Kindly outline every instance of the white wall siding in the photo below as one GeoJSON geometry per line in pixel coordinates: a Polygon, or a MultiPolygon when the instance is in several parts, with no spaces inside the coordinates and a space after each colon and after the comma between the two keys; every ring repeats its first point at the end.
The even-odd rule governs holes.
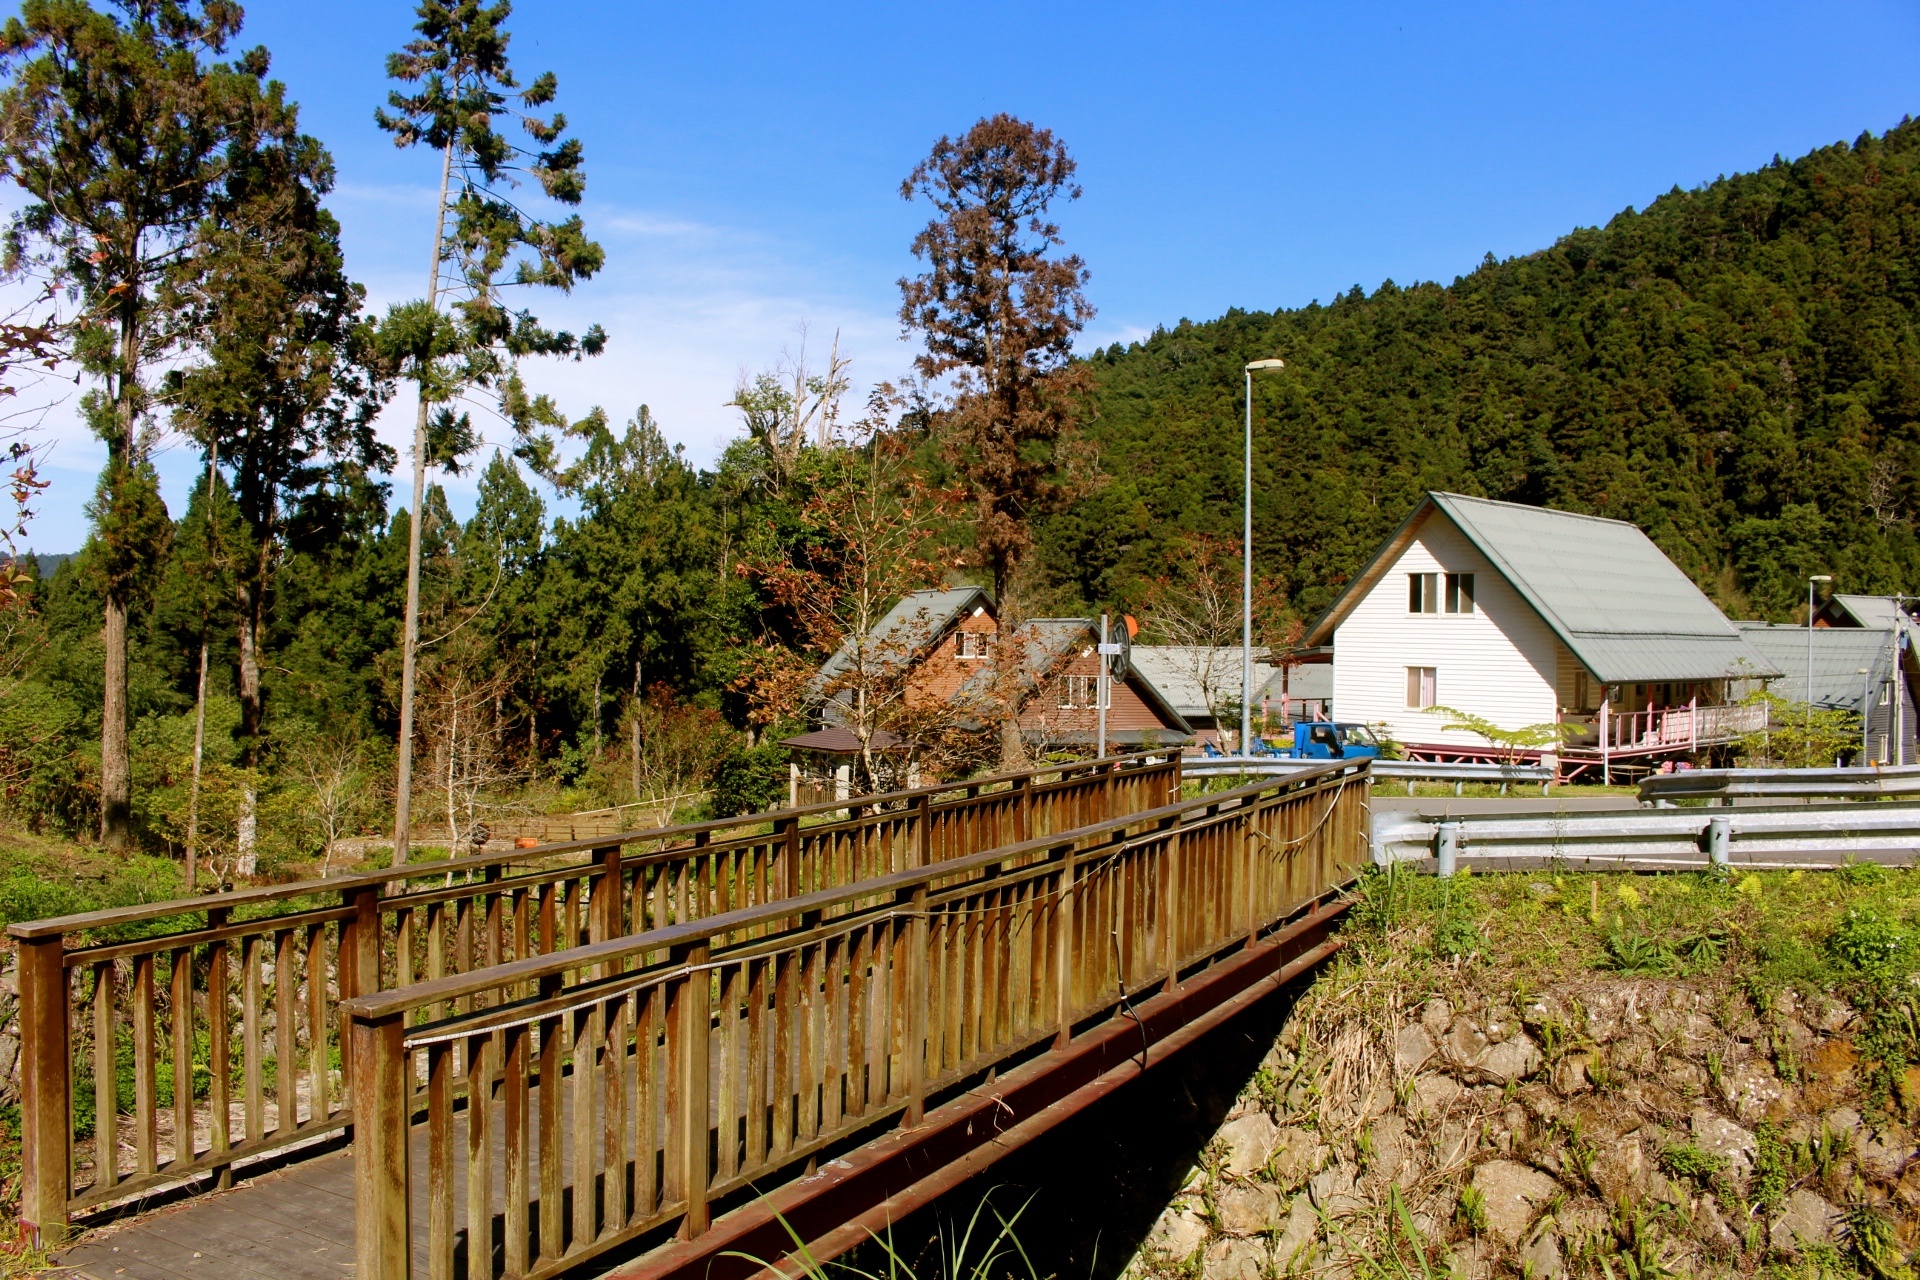
{"type": "Polygon", "coordinates": [[[1485,717],[1505,729],[1554,721],[1559,642],[1544,622],[1445,516],[1435,512],[1426,519],[1408,548],[1337,628],[1334,635],[1334,714],[1339,720],[1387,724],[1398,742],[1483,747],[1484,741],[1466,732],[1443,733],[1444,717],[1406,707],[1406,669],[1412,665],[1437,669],[1437,702],[1485,717]],[[1409,614],[1408,573],[1474,573],[1476,601],[1472,614],[1409,614]]]}

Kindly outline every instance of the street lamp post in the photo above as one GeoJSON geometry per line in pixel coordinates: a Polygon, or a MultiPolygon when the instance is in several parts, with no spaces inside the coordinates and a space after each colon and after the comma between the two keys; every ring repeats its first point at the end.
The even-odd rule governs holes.
{"type": "Polygon", "coordinates": [[[1251,755],[1251,705],[1253,689],[1253,666],[1251,654],[1252,540],[1252,376],[1255,371],[1284,370],[1284,361],[1278,358],[1251,361],[1244,366],[1246,401],[1243,485],[1244,508],[1243,533],[1243,674],[1239,753],[1243,758],[1251,755]]]}

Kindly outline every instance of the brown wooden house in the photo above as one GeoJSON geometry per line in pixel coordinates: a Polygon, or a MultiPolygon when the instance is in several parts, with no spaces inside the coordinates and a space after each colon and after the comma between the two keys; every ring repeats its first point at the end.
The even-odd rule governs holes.
{"type": "MultiPolygon", "coordinates": [[[[867,660],[906,665],[898,724],[911,738],[914,724],[939,725],[945,732],[987,732],[996,720],[999,702],[1010,695],[1020,700],[1019,724],[1030,751],[1092,750],[1097,737],[1098,623],[1086,618],[1034,619],[1005,636],[989,594],[979,587],[913,592],[896,604],[868,636],[867,660]],[[997,654],[1019,666],[1011,676],[996,670],[997,654]]],[[[1108,750],[1177,745],[1193,740],[1192,726],[1144,674],[1135,672],[1113,683],[1108,706],[1108,750]]],[[[822,694],[816,721],[825,729],[853,725],[855,692],[845,686],[854,661],[849,644],[823,667],[815,681],[822,694]]]]}

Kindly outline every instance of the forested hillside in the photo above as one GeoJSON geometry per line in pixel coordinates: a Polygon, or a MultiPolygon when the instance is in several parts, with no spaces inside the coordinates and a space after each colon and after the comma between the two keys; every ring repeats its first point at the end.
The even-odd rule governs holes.
{"type": "MultiPolygon", "coordinates": [[[[1196,643],[1235,634],[1242,363],[1277,353],[1288,367],[1256,382],[1256,536],[1263,630],[1275,639],[1321,610],[1427,489],[1443,488],[1635,520],[1733,614],[1789,618],[1811,571],[1850,591],[1920,590],[1920,124],[1654,201],[1524,259],[1488,263],[1450,285],[1384,286],[1292,312],[1238,313],[1083,357],[1050,385],[1083,389],[1080,437],[1005,500],[1038,515],[1032,552],[1018,521],[1006,527],[1025,613],[1127,608],[1164,640],[1187,603],[1196,643]]],[[[1012,463],[963,446],[979,408],[878,393],[857,424],[835,416],[847,384],[832,361],[771,371],[737,393],[743,431],[712,470],[690,466],[643,407],[622,428],[596,417],[574,431],[585,453],[530,469],[503,453],[480,459],[479,510],[462,523],[432,487],[425,503],[414,807],[420,821],[459,838],[521,812],[625,802],[734,811],[784,796],[785,752],[757,744],[804,725],[806,675],[902,591],[989,570],[963,481],[1012,463]],[[563,492],[578,513],[554,520],[547,502],[563,492]]],[[[129,595],[132,825],[144,847],[181,851],[191,829],[222,872],[304,865],[348,835],[382,831],[391,812],[410,515],[367,456],[344,452],[293,470],[263,526],[229,451],[216,484],[154,522],[144,585],[129,595]],[[202,645],[208,670],[203,775],[196,802],[192,766],[202,645]],[[257,643],[257,730],[248,728],[242,635],[257,643]],[[250,580],[264,592],[258,632],[248,631],[250,580]]],[[[102,599],[114,552],[97,534],[75,558],[22,559],[18,606],[0,611],[0,810],[39,829],[86,837],[101,814],[102,599]]],[[[1020,450],[1043,454],[1059,398],[1036,401],[1020,450]]]]}
{"type": "Polygon", "coordinates": [[[1904,122],[1888,132],[1659,199],[1524,258],[1485,264],[1454,283],[1356,289],[1326,305],[1181,324],[1091,357],[1105,487],[1047,525],[1042,558],[1088,598],[1136,600],[1183,530],[1238,535],[1243,362],[1280,354],[1288,369],[1255,380],[1256,556],[1298,617],[1311,619],[1428,489],[1443,489],[1632,519],[1732,614],[1788,618],[1811,573],[1831,572],[1840,591],[1920,590],[1920,335],[1920,124],[1904,122]]]}

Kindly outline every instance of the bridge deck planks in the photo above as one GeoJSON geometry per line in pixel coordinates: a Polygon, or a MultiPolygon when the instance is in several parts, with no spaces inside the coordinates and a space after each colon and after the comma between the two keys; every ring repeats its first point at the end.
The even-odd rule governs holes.
{"type": "MultiPolygon", "coordinates": [[[[222,1193],[189,1199],[177,1206],[111,1228],[62,1252],[56,1260],[87,1280],[179,1280],[183,1277],[233,1276],[240,1280],[335,1280],[354,1275],[354,1193],[352,1152],[344,1150],[299,1162],[222,1193]]],[[[423,1177],[411,1204],[414,1274],[427,1274],[427,1207],[423,1177]]],[[[503,1106],[494,1104],[494,1155],[492,1163],[496,1203],[503,1197],[505,1176],[503,1106]]],[[[410,1157],[416,1168],[425,1168],[426,1128],[422,1123],[412,1130],[410,1157]]],[[[465,1164],[456,1164],[453,1193],[456,1205],[466,1202],[465,1164]]],[[[571,1134],[571,1086],[562,1089],[563,1136],[571,1134]]],[[[455,1123],[455,1150],[465,1150],[464,1114],[455,1123]]],[[[529,1146],[538,1149],[537,1105],[530,1119],[529,1146]]]]}

